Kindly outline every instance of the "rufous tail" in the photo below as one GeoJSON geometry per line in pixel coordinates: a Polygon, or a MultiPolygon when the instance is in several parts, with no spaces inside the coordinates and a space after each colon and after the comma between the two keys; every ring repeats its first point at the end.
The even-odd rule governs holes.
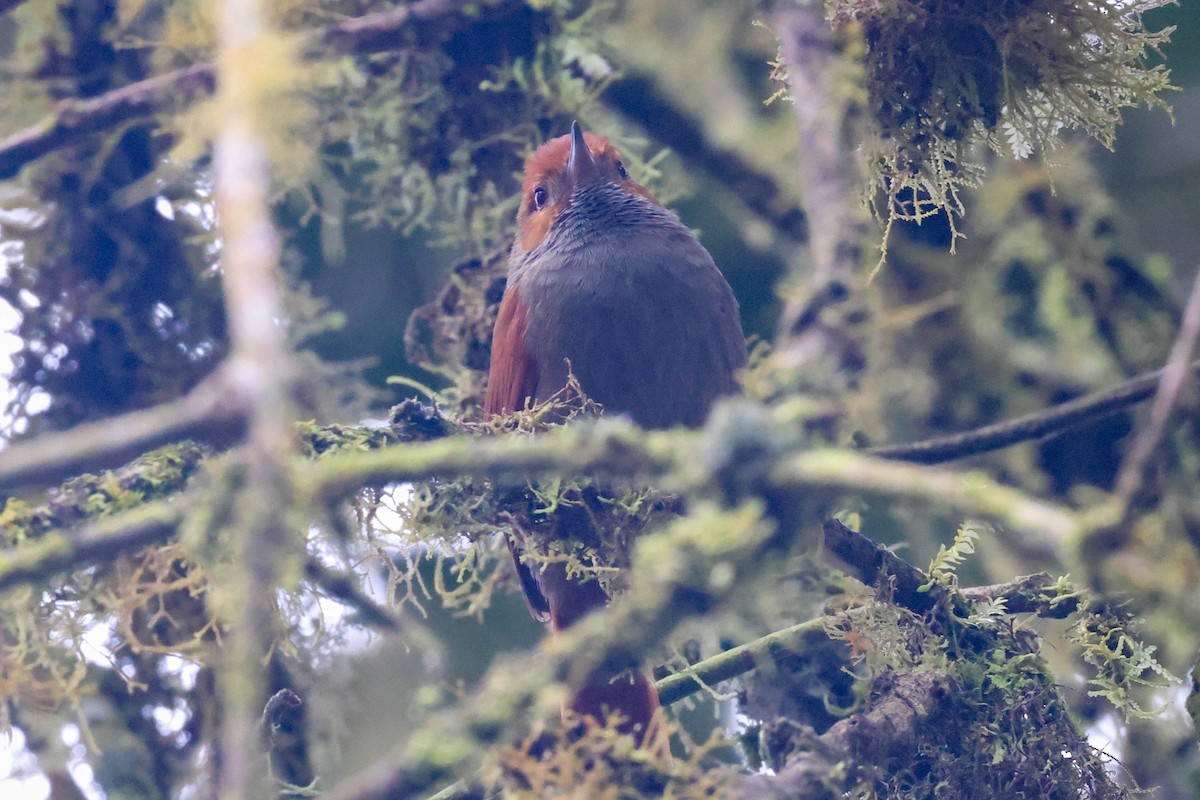
{"type": "MultiPolygon", "coordinates": [[[[614,719],[618,730],[635,735],[640,743],[651,743],[657,733],[659,700],[651,677],[636,668],[615,673],[611,670],[599,669],[588,676],[564,708],[595,719],[604,726],[614,719]]],[[[594,578],[581,580],[575,576],[567,577],[565,564],[550,563],[538,577],[540,586],[548,602],[552,631],[563,631],[593,611],[605,606],[609,600],[607,594],[594,578]]]]}

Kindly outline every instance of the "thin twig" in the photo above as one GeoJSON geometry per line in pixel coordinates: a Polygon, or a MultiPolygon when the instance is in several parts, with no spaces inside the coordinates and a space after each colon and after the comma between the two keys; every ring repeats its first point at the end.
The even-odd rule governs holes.
{"type": "Polygon", "coordinates": [[[796,647],[799,642],[808,641],[810,636],[826,640],[824,632],[824,618],[817,618],[777,631],[745,644],[731,648],[670,675],[656,682],[660,702],[663,706],[672,704],[702,690],[706,686],[711,686],[754,670],[763,656],[771,649],[781,645],[796,647]]]}
{"type": "Polygon", "coordinates": [[[403,629],[400,620],[390,611],[377,603],[360,588],[355,576],[329,569],[314,557],[310,556],[305,563],[305,576],[326,591],[332,598],[357,611],[362,623],[394,633],[403,629]]]}
{"type": "MultiPolygon", "coordinates": [[[[1154,396],[1156,390],[1166,379],[1167,369],[1140,375],[1116,386],[1092,393],[1034,413],[956,434],[905,444],[887,445],[865,449],[866,453],[883,458],[925,464],[937,464],[1001,449],[1021,443],[1045,438],[1124,410],[1154,396]]],[[[1200,372],[1200,359],[1182,367],[1182,371],[1200,372]]]]}
{"type": "Polygon", "coordinates": [[[1187,378],[1196,371],[1197,363],[1191,363],[1197,340],[1200,335],[1200,268],[1198,268],[1183,314],[1178,333],[1172,346],[1167,364],[1161,371],[1148,423],[1136,438],[1123,463],[1117,477],[1115,494],[1125,516],[1142,484],[1146,465],[1161,441],[1187,378]]]}

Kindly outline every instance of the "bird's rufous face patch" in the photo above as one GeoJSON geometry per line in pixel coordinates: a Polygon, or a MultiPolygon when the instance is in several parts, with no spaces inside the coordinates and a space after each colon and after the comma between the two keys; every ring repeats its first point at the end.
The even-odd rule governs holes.
{"type": "MultiPolygon", "coordinates": [[[[521,206],[518,212],[519,231],[518,236],[521,248],[527,252],[536,248],[545,238],[554,220],[569,202],[572,187],[566,170],[571,149],[571,135],[563,135],[547,142],[537,149],[526,161],[521,206]]],[[[657,204],[656,200],[647,189],[628,177],[620,160],[620,153],[605,136],[584,131],[584,139],[601,175],[627,191],[640,195],[657,204]]]]}

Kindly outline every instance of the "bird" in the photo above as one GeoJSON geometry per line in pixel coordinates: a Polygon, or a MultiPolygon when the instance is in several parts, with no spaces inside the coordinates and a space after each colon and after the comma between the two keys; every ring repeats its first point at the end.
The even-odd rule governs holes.
{"type": "MultiPolygon", "coordinates": [[[[494,328],[484,411],[488,418],[512,413],[556,396],[573,376],[585,396],[600,405],[604,414],[625,414],[644,429],[701,426],[718,399],[738,392],[747,354],[738,303],[730,286],[697,236],[628,174],[618,151],[605,136],[583,131],[576,120],[569,133],[544,143],[526,161],[517,218],[518,230],[510,252],[507,279],[494,328]]],[[[568,704],[570,710],[606,725],[614,716],[619,730],[647,739],[657,727],[658,698],[650,677],[641,671],[616,676],[600,668],[576,688],[568,704]]],[[[558,633],[610,601],[598,582],[569,575],[562,562],[551,562],[539,570],[523,558],[522,544],[509,534],[508,541],[531,613],[558,633]]],[[[560,507],[556,535],[569,537],[574,525],[587,524],[586,515],[560,507]]]]}

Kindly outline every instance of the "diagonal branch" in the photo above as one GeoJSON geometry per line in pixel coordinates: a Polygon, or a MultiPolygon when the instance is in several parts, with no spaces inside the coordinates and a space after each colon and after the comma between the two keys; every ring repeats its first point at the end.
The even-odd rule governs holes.
{"type": "MultiPolygon", "coordinates": [[[[0,180],[13,177],[23,166],[51,152],[70,145],[91,134],[109,129],[119,123],[212,94],[216,89],[216,69],[213,63],[200,63],[134,83],[92,98],[63,100],[49,118],[0,141],[0,180]]],[[[331,48],[342,54],[368,54],[404,46],[409,35],[433,41],[476,18],[468,10],[505,4],[520,5],[514,0],[420,0],[400,7],[342,22],[311,34],[310,41],[315,49],[331,48]]]]}
{"type": "Polygon", "coordinates": [[[1188,378],[1195,375],[1198,364],[1192,360],[1197,341],[1200,336],[1200,267],[1198,267],[1176,339],[1172,346],[1167,365],[1157,373],[1156,392],[1147,425],[1134,441],[1122,466],[1116,482],[1116,495],[1125,515],[1141,487],[1146,466],[1162,438],[1188,378]]]}
{"type": "Polygon", "coordinates": [[[672,704],[699,691],[705,686],[711,686],[754,670],[758,665],[761,658],[768,655],[772,649],[781,646],[791,649],[804,648],[803,642],[827,640],[824,629],[825,619],[820,617],[777,631],[745,644],[731,648],[663,678],[656,683],[660,702],[663,706],[672,704]]]}
{"type": "Polygon", "coordinates": [[[0,592],[18,585],[44,583],[55,574],[115,559],[122,554],[169,541],[175,534],[183,516],[181,509],[188,505],[186,497],[175,503],[164,501],[143,505],[129,511],[91,523],[75,530],[50,534],[35,541],[27,541],[16,547],[9,548],[0,553],[0,592]]]}
{"type": "Polygon", "coordinates": [[[49,153],[78,141],[88,135],[105,130],[128,120],[149,115],[176,102],[188,103],[198,97],[211,94],[215,89],[215,67],[211,64],[198,64],[134,83],[89,99],[71,99],[60,102],[50,117],[24,130],[0,140],[0,179],[12,178],[25,165],[49,153]]]}
{"type": "Polygon", "coordinates": [[[769,223],[780,233],[797,242],[805,242],[807,234],[804,212],[791,200],[773,177],[752,165],[737,152],[715,146],[705,133],[699,121],[666,96],[650,76],[634,72],[626,72],[608,85],[600,99],[641,127],[657,141],[669,147],[684,161],[702,171],[740,200],[750,211],[769,223]]]}
{"type": "Polygon", "coordinates": [[[43,434],[35,439],[7,445],[0,460],[0,490],[56,482],[84,471],[120,463],[161,445],[185,439],[231,441],[242,436],[245,418],[245,410],[241,395],[229,385],[226,371],[221,368],[180,399],[116,417],[80,425],[63,432],[43,434]]]}
{"type": "Polygon", "coordinates": [[[401,632],[402,626],[400,619],[388,609],[380,605],[360,588],[358,577],[352,573],[346,573],[333,570],[314,557],[309,555],[305,563],[305,576],[334,599],[357,612],[360,620],[367,625],[392,633],[401,632]]]}
{"type": "MultiPolygon", "coordinates": [[[[1158,387],[1166,381],[1167,371],[1173,368],[1170,364],[1166,368],[1138,376],[1116,386],[1101,390],[1058,405],[1023,416],[963,432],[912,443],[879,446],[867,449],[865,453],[883,458],[925,464],[937,464],[1001,449],[1021,443],[1040,439],[1124,410],[1153,397],[1158,387]]],[[[1186,356],[1178,368],[1181,375],[1200,372],[1200,359],[1187,365],[1186,356]]]]}

